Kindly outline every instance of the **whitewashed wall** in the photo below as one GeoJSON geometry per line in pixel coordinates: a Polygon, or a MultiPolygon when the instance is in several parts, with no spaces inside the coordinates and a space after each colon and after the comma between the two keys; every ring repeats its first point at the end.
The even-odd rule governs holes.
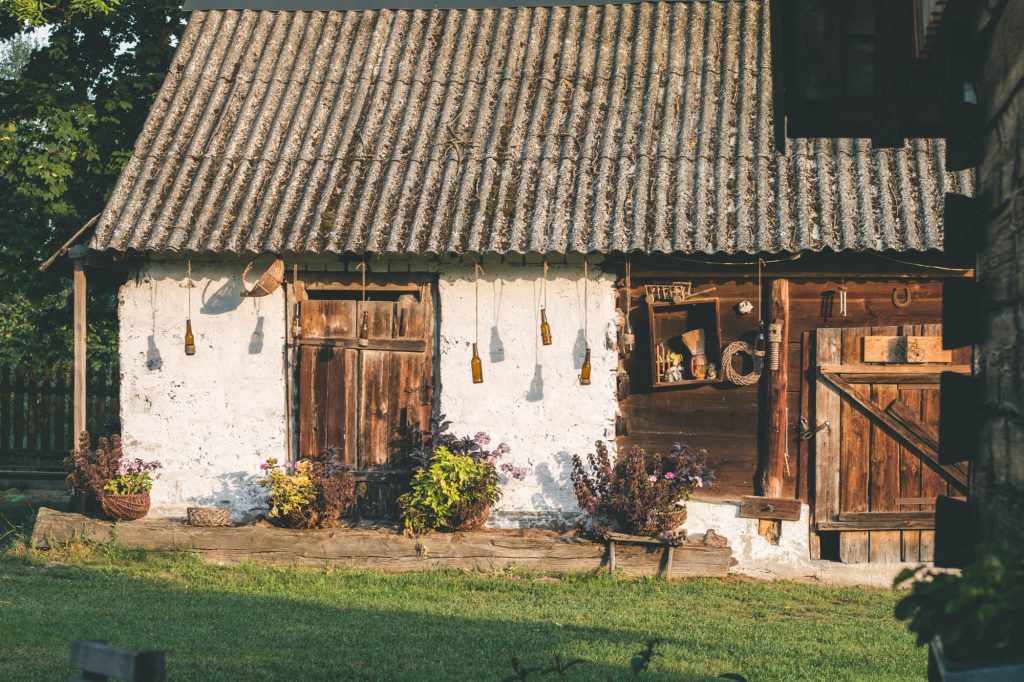
{"type": "Polygon", "coordinates": [[[443,267],[439,280],[440,316],[440,409],[453,423],[453,432],[472,434],[482,430],[491,435],[493,445],[505,440],[512,448],[503,461],[531,467],[525,481],[509,480],[503,488],[504,496],[492,516],[492,525],[520,525],[578,513],[570,479],[571,455],[590,452],[596,439],[613,439],[616,410],[613,277],[591,266],[588,287],[589,310],[586,330],[592,351],[592,385],[583,386],[577,381],[584,351],[584,296],[583,265],[551,266],[547,292],[548,318],[553,332],[553,345],[541,346],[539,312],[543,298],[542,266],[486,265],[480,284],[479,347],[484,367],[484,383],[473,385],[470,370],[471,344],[474,338],[474,300],[476,288],[473,266],[443,267]]]}
{"type": "Polygon", "coordinates": [[[121,423],[126,454],[161,460],[164,467],[151,495],[156,513],[180,515],[188,505],[229,505],[242,517],[263,509],[264,494],[255,483],[261,462],[270,456],[283,457],[286,443],[284,342],[285,324],[283,291],[256,300],[240,297],[242,263],[234,261],[218,263],[193,262],[192,321],[197,350],[195,356],[184,355],[183,341],[187,302],[185,262],[151,262],[120,289],[119,301],[121,372],[121,423]]]}

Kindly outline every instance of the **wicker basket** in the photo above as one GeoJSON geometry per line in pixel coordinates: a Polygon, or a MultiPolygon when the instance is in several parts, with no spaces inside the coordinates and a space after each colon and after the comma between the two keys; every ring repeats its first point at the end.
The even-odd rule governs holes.
{"type": "Polygon", "coordinates": [[[449,532],[469,531],[481,528],[489,518],[490,506],[484,501],[475,503],[458,505],[453,511],[452,515],[442,529],[449,532]]]}
{"type": "Polygon", "coordinates": [[[209,507],[187,507],[187,523],[192,526],[205,527],[220,527],[232,525],[230,515],[231,510],[227,508],[209,507]]]}
{"type": "Polygon", "coordinates": [[[128,495],[106,494],[100,500],[102,510],[107,516],[118,520],[136,520],[145,517],[150,508],[150,494],[148,492],[128,495]]]}
{"type": "Polygon", "coordinates": [[[659,515],[660,519],[659,525],[662,532],[667,532],[675,530],[687,520],[687,509],[683,507],[670,512],[663,512],[659,515]]]}

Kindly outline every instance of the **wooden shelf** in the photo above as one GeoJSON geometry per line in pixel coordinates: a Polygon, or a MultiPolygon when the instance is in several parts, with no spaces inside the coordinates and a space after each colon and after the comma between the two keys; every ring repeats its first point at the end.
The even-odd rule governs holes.
{"type": "Polygon", "coordinates": [[[684,387],[720,383],[722,378],[721,355],[722,351],[719,303],[719,298],[699,298],[679,303],[647,301],[650,332],[650,355],[652,388],[684,387]],[[684,354],[684,372],[688,374],[691,355],[680,338],[682,334],[697,329],[703,329],[705,333],[705,356],[709,364],[715,364],[716,376],[712,379],[687,378],[679,381],[663,381],[657,358],[657,350],[660,345],[670,352],[684,354]]]}

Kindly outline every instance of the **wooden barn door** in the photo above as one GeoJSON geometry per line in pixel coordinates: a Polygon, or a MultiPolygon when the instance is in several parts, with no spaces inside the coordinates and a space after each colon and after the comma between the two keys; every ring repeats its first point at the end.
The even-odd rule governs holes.
{"type": "Polygon", "coordinates": [[[336,284],[337,289],[307,281],[299,298],[302,337],[298,341],[298,456],[311,456],[329,447],[341,448],[345,462],[368,486],[360,514],[370,518],[397,515],[396,499],[409,478],[407,429],[428,426],[433,402],[433,356],[434,316],[430,286],[378,283],[364,300],[348,286],[336,284]],[[365,311],[369,328],[369,342],[361,347],[357,337],[365,311]]]}
{"type": "Polygon", "coordinates": [[[815,481],[814,515],[817,531],[839,532],[839,556],[843,562],[912,562],[932,560],[934,541],[934,506],[937,495],[962,495],[966,493],[967,468],[938,464],[939,381],[942,371],[969,372],[970,349],[942,351],[940,325],[912,326],[816,330],[814,418],[820,429],[814,437],[815,481]]]}

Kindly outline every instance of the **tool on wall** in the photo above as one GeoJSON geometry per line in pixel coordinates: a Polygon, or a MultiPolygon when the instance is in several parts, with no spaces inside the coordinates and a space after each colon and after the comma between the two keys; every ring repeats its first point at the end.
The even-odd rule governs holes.
{"type": "Polygon", "coordinates": [[[773,371],[779,370],[780,364],[781,345],[782,333],[782,323],[775,322],[770,324],[768,332],[769,356],[769,368],[773,371]]]}

